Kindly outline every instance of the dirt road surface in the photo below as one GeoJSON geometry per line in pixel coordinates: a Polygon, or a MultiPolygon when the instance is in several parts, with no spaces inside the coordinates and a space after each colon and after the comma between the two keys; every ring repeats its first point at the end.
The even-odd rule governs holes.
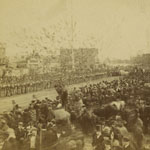
{"type": "MultiPolygon", "coordinates": [[[[29,104],[33,99],[33,95],[34,95],[40,100],[45,99],[43,98],[47,97],[53,100],[54,99],[56,98],[57,94],[54,88],[51,89],[47,90],[46,90],[35,92],[19,95],[9,97],[1,98],[0,99],[0,113],[3,113],[4,111],[8,111],[12,109],[12,100],[16,100],[15,101],[19,106],[23,107],[27,107],[29,104]]],[[[67,86],[68,91],[69,91],[75,87],[80,87],[86,85],[86,84],[97,83],[104,80],[111,81],[115,79],[117,79],[120,77],[106,77],[96,80],[82,83],[78,84],[75,84],[67,86]]]]}

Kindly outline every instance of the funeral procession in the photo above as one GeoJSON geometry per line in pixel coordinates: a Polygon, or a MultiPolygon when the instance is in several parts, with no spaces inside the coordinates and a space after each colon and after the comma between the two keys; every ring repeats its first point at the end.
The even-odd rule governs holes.
{"type": "Polygon", "coordinates": [[[150,150],[150,1],[146,0],[11,0],[0,0],[0,150],[150,150]]]}

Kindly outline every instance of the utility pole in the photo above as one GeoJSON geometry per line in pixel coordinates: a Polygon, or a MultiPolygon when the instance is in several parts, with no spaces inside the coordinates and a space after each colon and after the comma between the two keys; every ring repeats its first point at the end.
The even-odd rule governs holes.
{"type": "Polygon", "coordinates": [[[75,68],[75,64],[74,51],[74,45],[73,47],[74,43],[74,31],[73,20],[73,16],[71,16],[71,43],[72,57],[72,68],[74,72],[75,68]]]}
{"type": "Polygon", "coordinates": [[[70,44],[71,52],[72,66],[72,68],[73,72],[75,69],[75,65],[74,50],[74,26],[73,11],[73,0],[67,0],[66,7],[67,5],[67,16],[69,14],[68,18],[69,18],[70,29],[69,27],[70,31],[69,29],[70,39],[69,41],[71,42],[69,42],[70,44]]]}

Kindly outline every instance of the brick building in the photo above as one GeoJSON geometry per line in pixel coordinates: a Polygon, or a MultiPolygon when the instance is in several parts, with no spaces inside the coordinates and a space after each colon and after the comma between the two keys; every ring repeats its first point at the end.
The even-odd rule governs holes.
{"type": "Polygon", "coordinates": [[[98,49],[94,48],[80,48],[76,49],[72,49],[74,50],[68,49],[61,49],[60,52],[60,62],[61,68],[68,69],[66,70],[70,70],[73,68],[73,64],[74,65],[76,66],[74,66],[76,70],[83,70],[87,68],[87,69],[89,68],[94,69],[96,66],[98,54],[98,49]],[[74,64],[73,63],[73,58],[74,60],[74,64]]]}

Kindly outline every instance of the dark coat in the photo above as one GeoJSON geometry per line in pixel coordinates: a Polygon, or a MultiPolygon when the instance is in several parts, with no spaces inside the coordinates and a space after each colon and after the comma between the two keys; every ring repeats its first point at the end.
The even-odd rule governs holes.
{"type": "Polygon", "coordinates": [[[13,150],[11,149],[15,150],[18,150],[17,142],[16,139],[11,138],[7,141],[5,141],[4,146],[3,144],[2,150],[13,150]]]}

